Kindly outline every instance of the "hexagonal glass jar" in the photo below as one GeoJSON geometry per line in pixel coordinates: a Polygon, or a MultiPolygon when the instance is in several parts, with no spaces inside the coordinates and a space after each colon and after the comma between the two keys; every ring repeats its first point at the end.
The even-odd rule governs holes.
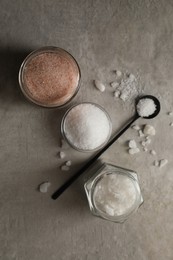
{"type": "Polygon", "coordinates": [[[137,173],[131,170],[119,167],[112,164],[106,163],[98,163],[97,166],[90,170],[90,176],[84,185],[85,190],[87,197],[90,209],[92,214],[99,217],[113,222],[117,222],[121,223],[125,221],[132,213],[136,211],[143,202],[143,200],[140,188],[138,181],[137,173]]]}

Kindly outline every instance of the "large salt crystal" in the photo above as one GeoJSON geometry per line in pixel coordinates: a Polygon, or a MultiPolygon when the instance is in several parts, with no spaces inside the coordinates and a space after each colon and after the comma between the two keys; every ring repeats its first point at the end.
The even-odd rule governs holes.
{"type": "Polygon", "coordinates": [[[159,162],[159,167],[161,168],[165,166],[168,162],[168,160],[166,159],[161,159],[159,162]]]}
{"type": "Polygon", "coordinates": [[[140,152],[140,149],[136,147],[137,148],[131,148],[128,150],[129,154],[131,154],[132,155],[140,152]]]}
{"type": "Polygon", "coordinates": [[[103,92],[105,91],[105,86],[102,82],[98,80],[94,80],[95,87],[100,91],[103,92]]]}
{"type": "Polygon", "coordinates": [[[144,126],[143,133],[146,135],[153,135],[151,136],[155,135],[156,132],[154,127],[151,125],[147,124],[144,126]]]}
{"type": "Polygon", "coordinates": [[[48,182],[41,183],[39,186],[39,191],[42,193],[46,193],[47,192],[49,187],[51,184],[51,183],[47,181],[48,182]]]}
{"type": "Polygon", "coordinates": [[[130,140],[128,144],[129,148],[136,148],[137,146],[136,142],[134,141],[136,140],[130,140]]]}

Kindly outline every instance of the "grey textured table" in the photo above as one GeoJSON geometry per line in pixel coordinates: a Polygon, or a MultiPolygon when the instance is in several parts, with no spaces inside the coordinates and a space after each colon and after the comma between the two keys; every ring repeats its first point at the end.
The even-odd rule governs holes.
{"type": "MultiPolygon", "coordinates": [[[[172,153],[173,149],[173,130],[169,125],[171,118],[165,114],[173,108],[172,93],[173,69],[173,2],[169,0],[122,0],[109,1],[103,0],[68,0],[61,1],[45,0],[22,0],[10,1],[1,0],[0,17],[1,28],[0,33],[0,140],[1,153],[0,158],[0,259],[5,260],[106,260],[173,260],[173,171],[172,153]],[[153,139],[152,146],[157,152],[157,158],[165,158],[169,159],[169,164],[160,170],[152,165],[154,158],[147,153],[142,152],[131,158],[126,151],[125,141],[134,136],[133,130],[128,131],[104,156],[105,160],[110,159],[117,165],[136,170],[140,179],[140,183],[145,203],[136,213],[123,224],[114,224],[94,217],[90,214],[86,200],[76,183],[56,201],[50,200],[51,193],[79,168],[82,162],[88,158],[89,154],[81,154],[70,149],[66,150],[67,156],[73,160],[73,167],[69,173],[59,171],[61,161],[57,158],[60,144],[60,121],[67,108],[48,110],[35,106],[26,101],[20,91],[17,79],[19,67],[24,57],[32,50],[45,45],[52,45],[61,47],[71,52],[79,62],[82,72],[81,90],[73,102],[94,101],[105,107],[112,119],[114,131],[118,130],[121,126],[133,113],[132,103],[123,105],[121,101],[115,101],[111,89],[108,84],[114,76],[112,71],[116,69],[132,72],[140,77],[141,89],[148,94],[153,94],[160,98],[162,106],[161,114],[157,118],[150,121],[156,127],[157,135],[153,139]],[[107,91],[103,94],[93,88],[92,82],[97,76],[107,83],[107,91]],[[37,186],[44,180],[49,180],[52,184],[47,194],[42,194],[37,191],[37,186]]],[[[144,125],[145,119],[138,122],[144,125]]]]}

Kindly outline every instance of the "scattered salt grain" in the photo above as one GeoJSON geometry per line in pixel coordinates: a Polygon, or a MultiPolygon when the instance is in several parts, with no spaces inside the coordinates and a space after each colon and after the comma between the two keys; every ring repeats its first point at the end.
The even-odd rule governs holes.
{"type": "Polygon", "coordinates": [[[151,139],[148,138],[145,142],[146,146],[147,145],[151,143],[151,139]]]}
{"type": "Polygon", "coordinates": [[[132,155],[140,152],[139,148],[131,148],[128,150],[129,154],[131,154],[132,155]]]}
{"type": "Polygon", "coordinates": [[[67,166],[71,166],[72,164],[73,163],[69,160],[67,161],[66,161],[65,165],[67,166]]]}
{"type": "Polygon", "coordinates": [[[59,155],[60,159],[64,159],[66,155],[65,152],[61,151],[60,150],[59,155]]]}
{"type": "Polygon", "coordinates": [[[134,141],[136,140],[130,140],[128,144],[129,148],[136,148],[137,146],[136,142],[134,141]]]}
{"type": "Polygon", "coordinates": [[[62,165],[61,168],[62,171],[69,171],[70,167],[69,169],[69,166],[65,165],[62,165]]]}
{"type": "Polygon", "coordinates": [[[39,191],[42,193],[46,193],[47,192],[49,187],[51,184],[51,183],[47,181],[48,182],[41,183],[39,186],[39,191]]]}
{"type": "Polygon", "coordinates": [[[140,100],[139,101],[137,105],[137,111],[139,116],[144,117],[148,117],[152,115],[155,111],[156,110],[156,106],[153,100],[149,98],[144,98],[140,100]]]}
{"type": "Polygon", "coordinates": [[[128,76],[131,80],[135,80],[135,76],[133,74],[129,74],[129,76],[128,76]]]}
{"type": "Polygon", "coordinates": [[[102,82],[98,80],[94,80],[95,87],[100,91],[103,92],[105,91],[105,86],[102,82]]]}
{"type": "Polygon", "coordinates": [[[168,114],[169,116],[173,116],[173,112],[171,111],[172,112],[168,112],[168,114]]]}
{"type": "Polygon", "coordinates": [[[115,71],[117,77],[121,77],[122,76],[122,72],[118,70],[115,71]]]}
{"type": "Polygon", "coordinates": [[[150,154],[155,155],[156,155],[156,151],[154,150],[150,150],[150,154]]]}
{"type": "Polygon", "coordinates": [[[118,90],[114,92],[114,97],[118,98],[120,95],[120,90],[119,92],[118,90]]]}
{"type": "Polygon", "coordinates": [[[171,128],[173,126],[173,122],[171,122],[170,124],[171,128]]]}
{"type": "Polygon", "coordinates": [[[147,147],[143,147],[143,149],[146,153],[148,151],[147,147]]]}
{"type": "Polygon", "coordinates": [[[153,164],[154,164],[154,166],[158,167],[159,165],[159,161],[157,160],[155,160],[153,164]]]}
{"type": "Polygon", "coordinates": [[[120,216],[127,213],[134,205],[136,200],[136,189],[131,179],[130,179],[124,175],[118,174],[109,174],[104,176],[96,185],[93,197],[94,203],[99,210],[104,213],[105,213],[110,216],[120,216]]]}
{"type": "Polygon", "coordinates": [[[111,131],[111,125],[110,120],[105,111],[104,112],[101,108],[94,104],[90,103],[84,103],[74,106],[68,113],[64,121],[64,133],[67,139],[72,145],[78,149],[83,150],[91,150],[99,148],[102,145],[107,141],[110,135],[111,131]]]}
{"type": "Polygon", "coordinates": [[[136,125],[133,125],[132,127],[133,129],[138,131],[139,129],[140,131],[140,126],[136,125]]]}
{"type": "Polygon", "coordinates": [[[114,82],[110,83],[110,84],[112,88],[117,88],[119,85],[119,83],[117,82],[114,82]]]}
{"type": "Polygon", "coordinates": [[[151,136],[155,135],[156,132],[154,127],[151,125],[147,124],[144,126],[143,133],[146,135],[153,135],[151,136]]]}
{"type": "Polygon", "coordinates": [[[141,144],[144,148],[146,145],[146,141],[142,141],[141,144]]]}
{"type": "Polygon", "coordinates": [[[168,162],[168,160],[166,159],[161,159],[159,162],[159,167],[161,168],[165,166],[168,162]]]}
{"type": "Polygon", "coordinates": [[[142,131],[143,130],[140,130],[138,131],[139,137],[143,137],[144,135],[142,131]]]}

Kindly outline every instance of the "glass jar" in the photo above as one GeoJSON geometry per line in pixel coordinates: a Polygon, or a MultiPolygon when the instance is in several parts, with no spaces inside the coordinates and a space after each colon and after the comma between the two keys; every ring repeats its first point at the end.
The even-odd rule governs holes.
{"type": "Polygon", "coordinates": [[[90,102],[84,102],[73,106],[68,109],[62,119],[61,126],[61,132],[63,137],[68,144],[74,149],[80,152],[92,152],[96,151],[104,146],[108,141],[111,135],[112,131],[112,125],[111,120],[108,114],[105,110],[104,108],[97,104],[90,102]],[[85,144],[90,141],[90,145],[92,144],[91,140],[95,141],[100,133],[103,134],[103,124],[107,124],[107,134],[104,138],[102,134],[102,142],[101,142],[93,148],[87,148],[82,147],[81,143],[85,142],[85,144]],[[101,119],[97,122],[95,122],[92,117],[91,122],[89,117],[93,115],[96,108],[98,113],[99,112],[102,117],[102,120],[100,116],[99,119],[101,119]],[[93,110],[93,112],[89,112],[87,111],[91,106],[93,110]],[[81,113],[82,108],[86,109],[86,113],[81,113]],[[69,130],[69,125],[72,130],[73,134],[69,130]],[[71,135],[70,137],[69,139],[69,135],[71,135]],[[79,141],[80,145],[78,143],[79,141]],[[83,128],[82,130],[80,129],[83,128]]]}
{"type": "Polygon", "coordinates": [[[89,178],[86,181],[84,185],[85,191],[91,212],[94,215],[113,222],[117,222],[121,223],[125,221],[132,213],[136,211],[143,202],[142,194],[141,193],[136,172],[110,164],[106,163],[99,162],[94,168],[90,170],[89,178]]]}
{"type": "Polygon", "coordinates": [[[22,91],[25,97],[30,101],[38,105],[45,107],[60,107],[66,104],[74,98],[77,93],[79,89],[79,83],[81,75],[80,69],[78,63],[71,54],[64,50],[60,48],[56,47],[44,47],[30,53],[25,59],[22,64],[19,71],[19,84],[22,91]]]}

